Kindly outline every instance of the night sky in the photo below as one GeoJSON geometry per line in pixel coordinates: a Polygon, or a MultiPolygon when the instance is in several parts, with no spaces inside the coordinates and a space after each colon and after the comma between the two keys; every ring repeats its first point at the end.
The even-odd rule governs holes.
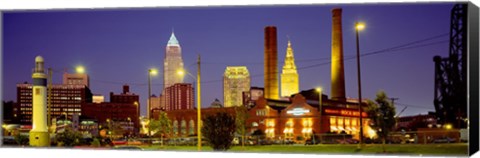
{"type": "MultiPolygon", "coordinates": [[[[199,53],[202,59],[202,105],[207,106],[217,98],[223,102],[223,74],[226,66],[242,65],[247,66],[251,76],[251,86],[263,87],[264,27],[270,25],[277,26],[278,48],[278,71],[281,72],[286,51],[288,35],[291,40],[300,80],[300,90],[307,90],[322,85],[325,94],[330,95],[331,9],[337,7],[343,8],[343,38],[345,63],[346,91],[347,97],[357,98],[357,83],[356,60],[352,59],[356,54],[354,21],[364,21],[367,27],[360,34],[360,49],[362,54],[369,54],[362,57],[362,94],[364,98],[374,99],[377,90],[383,90],[391,97],[400,98],[396,102],[397,112],[409,105],[402,116],[434,111],[433,101],[434,93],[434,68],[433,55],[448,56],[448,35],[450,28],[450,13],[453,3],[426,3],[422,4],[315,5],[287,6],[202,7],[123,9],[44,10],[40,11],[12,11],[3,13],[2,88],[4,100],[16,100],[16,84],[26,81],[32,83],[31,74],[35,56],[40,55],[45,59],[46,67],[54,68],[53,83],[59,84],[64,70],[71,72],[76,65],[83,65],[90,77],[90,87],[92,93],[105,95],[105,100],[109,101],[108,92],[121,93],[123,84],[129,84],[132,92],[140,95],[143,116],[146,112],[147,80],[148,69],[154,67],[162,71],[166,45],[173,29],[180,43],[185,67],[191,74],[196,74],[196,58],[199,53]]],[[[160,74],[152,79],[152,93],[158,95],[162,88],[163,78],[160,74]]],[[[184,82],[195,82],[188,75],[184,82]]]]}

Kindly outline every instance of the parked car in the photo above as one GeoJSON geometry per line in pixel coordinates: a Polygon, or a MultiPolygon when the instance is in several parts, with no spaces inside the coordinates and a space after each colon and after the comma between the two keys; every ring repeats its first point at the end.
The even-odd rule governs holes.
{"type": "Polygon", "coordinates": [[[263,139],[259,141],[259,144],[262,145],[272,145],[273,143],[273,141],[267,139],[263,139]]]}
{"type": "Polygon", "coordinates": [[[305,145],[313,145],[321,143],[320,142],[320,140],[318,139],[308,139],[305,141],[305,145]]]}
{"type": "Polygon", "coordinates": [[[442,137],[440,138],[435,139],[431,142],[434,143],[452,143],[456,142],[456,139],[455,138],[443,137],[442,137]]]}
{"type": "Polygon", "coordinates": [[[113,148],[113,149],[122,150],[143,150],[143,149],[137,146],[116,146],[114,147],[113,148]]]}

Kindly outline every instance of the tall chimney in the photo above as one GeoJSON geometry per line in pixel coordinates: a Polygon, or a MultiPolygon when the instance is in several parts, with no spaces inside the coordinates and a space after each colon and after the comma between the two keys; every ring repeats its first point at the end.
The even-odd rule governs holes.
{"type": "Polygon", "coordinates": [[[279,99],[279,88],[278,81],[277,58],[277,36],[276,27],[274,26],[268,26],[266,27],[265,28],[265,32],[264,55],[264,97],[270,99],[279,99]]]}
{"type": "Polygon", "coordinates": [[[346,101],[345,92],[345,82],[344,73],[343,54],[343,50],[342,27],[342,8],[336,8],[332,10],[332,35],[331,58],[331,96],[332,100],[342,101],[346,101]]]}

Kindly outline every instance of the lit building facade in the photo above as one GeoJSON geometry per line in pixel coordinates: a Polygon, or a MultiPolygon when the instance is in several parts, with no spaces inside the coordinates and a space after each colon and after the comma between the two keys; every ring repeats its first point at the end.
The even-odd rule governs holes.
{"type": "MultiPolygon", "coordinates": [[[[68,117],[72,118],[73,114],[83,115],[81,108],[83,104],[92,102],[92,94],[90,90],[86,85],[80,84],[53,84],[51,88],[51,96],[47,92],[47,103],[51,101],[50,114],[50,119],[59,117],[59,116],[67,114],[68,117]]],[[[19,111],[18,115],[21,124],[32,124],[32,84],[28,83],[23,83],[21,84],[17,84],[17,102],[19,105],[19,111]]]]}
{"type": "Polygon", "coordinates": [[[63,76],[63,84],[70,85],[84,85],[88,87],[89,87],[89,76],[87,74],[83,73],[78,73],[72,74],[68,73],[64,73],[63,76]]]}
{"type": "Polygon", "coordinates": [[[193,109],[194,99],[194,90],[192,84],[188,83],[176,83],[171,86],[166,88],[164,92],[165,100],[165,110],[169,111],[174,110],[193,109]]]}
{"type": "MultiPolygon", "coordinates": [[[[311,100],[300,94],[295,94],[289,101],[281,100],[265,99],[262,95],[255,101],[255,105],[248,109],[248,117],[246,121],[247,135],[252,133],[257,130],[264,131],[268,139],[279,140],[285,140],[300,141],[308,139],[314,134],[339,134],[344,132],[354,138],[358,139],[360,126],[358,107],[356,102],[347,102],[348,106],[337,106],[341,104],[338,101],[329,99],[324,95],[325,99],[322,102],[322,111],[319,110],[318,101],[311,100]]],[[[189,110],[177,110],[165,111],[172,122],[172,136],[179,137],[186,137],[196,135],[197,115],[196,110],[193,109],[189,110]]],[[[215,108],[211,107],[209,108],[202,108],[202,118],[219,112],[226,112],[235,118],[235,107],[215,108]]],[[[367,116],[367,112],[362,112],[363,121],[364,135],[367,137],[375,137],[375,132],[369,126],[370,119],[367,116]]]]}
{"type": "Polygon", "coordinates": [[[288,47],[287,45],[286,55],[283,68],[282,70],[281,79],[281,96],[284,97],[290,97],[290,96],[299,92],[299,78],[296,67],[294,59],[293,49],[292,49],[290,40],[289,42],[288,40],[288,47]]]}
{"type": "Polygon", "coordinates": [[[104,96],[99,94],[94,94],[92,97],[92,102],[95,103],[101,103],[105,101],[104,96]]]}
{"type": "Polygon", "coordinates": [[[178,69],[179,70],[183,70],[184,69],[184,65],[182,57],[181,48],[179,43],[173,32],[172,32],[171,36],[168,42],[166,47],[166,51],[164,61],[164,81],[163,79],[164,85],[164,89],[168,88],[176,83],[183,83],[183,77],[177,74],[178,69]]]}
{"type": "MultiPolygon", "coordinates": [[[[319,110],[318,101],[317,102],[306,100],[301,94],[297,94],[289,101],[266,99],[262,97],[257,100],[255,106],[249,110],[249,117],[247,121],[247,126],[251,127],[248,132],[251,133],[257,130],[261,130],[265,132],[268,139],[283,139],[296,141],[301,140],[305,140],[309,138],[314,134],[336,133],[340,133],[344,132],[358,139],[360,126],[358,108],[353,108],[339,107],[335,101],[329,100],[322,101],[322,111],[319,110]]],[[[375,134],[369,125],[369,120],[366,113],[364,111],[362,114],[363,119],[364,135],[368,137],[373,137],[375,134]]],[[[354,105],[356,103],[346,103],[354,105]]]]}
{"type": "Polygon", "coordinates": [[[250,89],[250,76],[247,67],[243,66],[229,66],[225,69],[224,78],[223,76],[224,85],[223,83],[224,97],[224,103],[225,107],[240,106],[244,105],[243,104],[243,97],[242,99],[243,92],[248,92],[250,89]]]}

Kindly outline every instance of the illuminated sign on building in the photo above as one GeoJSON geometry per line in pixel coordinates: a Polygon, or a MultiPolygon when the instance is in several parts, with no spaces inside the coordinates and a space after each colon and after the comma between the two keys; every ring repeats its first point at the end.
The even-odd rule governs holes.
{"type": "Polygon", "coordinates": [[[310,112],[310,110],[302,108],[295,108],[291,110],[289,110],[288,109],[287,114],[292,114],[296,116],[305,114],[306,113],[310,112]]]}
{"type": "MultiPolygon", "coordinates": [[[[324,112],[325,114],[336,115],[345,116],[349,116],[353,117],[351,116],[357,117],[359,116],[359,112],[357,110],[353,110],[337,109],[325,109],[324,112]]],[[[367,117],[367,114],[364,112],[362,112],[362,117],[367,117]]]]}

